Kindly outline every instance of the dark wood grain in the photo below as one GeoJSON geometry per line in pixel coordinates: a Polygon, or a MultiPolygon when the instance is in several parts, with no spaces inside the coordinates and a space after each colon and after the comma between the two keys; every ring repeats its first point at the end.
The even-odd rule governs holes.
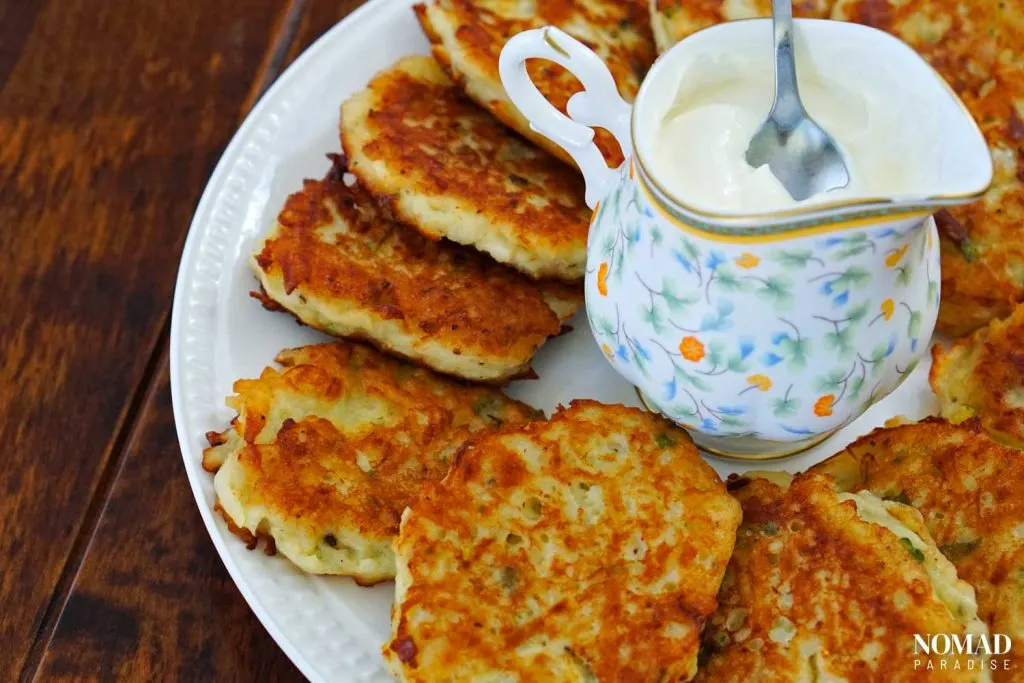
{"type": "Polygon", "coordinates": [[[39,670],[40,680],[227,681],[300,681],[302,677],[262,627],[239,594],[215,552],[194,502],[177,447],[169,390],[167,366],[164,362],[153,390],[142,406],[140,422],[127,448],[126,459],[39,670]]]}
{"type": "MultiPolygon", "coordinates": [[[[201,522],[180,460],[167,387],[166,342],[159,355],[157,381],[141,406],[125,449],[123,469],[115,473],[112,488],[54,629],[43,650],[37,676],[40,680],[157,680],[280,681],[301,680],[301,676],[265,632],[231,582],[201,522]]],[[[266,73],[275,73],[287,66],[306,46],[362,2],[313,0],[299,2],[285,20],[294,21],[292,38],[262,57],[266,73]]]]}
{"type": "Polygon", "coordinates": [[[93,527],[114,472],[118,453],[153,364],[152,357],[166,321],[179,253],[198,194],[267,64],[265,56],[291,5],[279,0],[145,0],[101,2],[94,0],[0,0],[0,303],[0,453],[4,454],[0,483],[0,559],[0,679],[12,679],[35,659],[32,644],[60,601],[84,544],[82,531],[93,527]]]}

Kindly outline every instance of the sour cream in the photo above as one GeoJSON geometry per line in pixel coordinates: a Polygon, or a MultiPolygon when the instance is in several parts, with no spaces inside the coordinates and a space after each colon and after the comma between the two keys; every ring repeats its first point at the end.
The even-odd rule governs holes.
{"type": "Polygon", "coordinates": [[[842,199],[888,197],[898,194],[925,193],[936,181],[929,172],[921,172],[928,121],[907,121],[907,109],[898,105],[893,94],[907,88],[891,78],[888,83],[875,72],[871,81],[856,72],[856,63],[824,73],[816,68],[812,56],[798,60],[798,81],[804,106],[813,119],[833,136],[844,153],[851,178],[849,185],[796,203],[766,165],[756,169],[748,165],[744,157],[750,141],[769,112],[773,100],[774,72],[770,56],[734,53],[700,58],[678,77],[678,92],[660,118],[648,159],[654,177],[675,196],[692,199],[706,209],[733,212],[760,212],[784,209],[798,204],[831,202],[842,199]]]}

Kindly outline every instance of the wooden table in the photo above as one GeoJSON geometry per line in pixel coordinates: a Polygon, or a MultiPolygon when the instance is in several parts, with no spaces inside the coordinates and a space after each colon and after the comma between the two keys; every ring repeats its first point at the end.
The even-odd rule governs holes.
{"type": "Polygon", "coordinates": [[[172,417],[168,378],[168,326],[177,264],[191,217],[210,172],[240,121],[272,81],[313,40],[362,2],[355,0],[0,0],[0,401],[0,679],[285,681],[302,679],[249,610],[221,564],[197,512],[181,462],[172,417]]]}

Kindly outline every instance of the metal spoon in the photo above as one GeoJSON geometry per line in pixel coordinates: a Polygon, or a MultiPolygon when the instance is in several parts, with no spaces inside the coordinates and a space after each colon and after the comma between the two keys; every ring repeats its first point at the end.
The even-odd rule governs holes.
{"type": "Polygon", "coordinates": [[[796,202],[830,190],[845,187],[849,182],[849,173],[840,150],[834,139],[809,117],[799,97],[792,36],[793,31],[792,0],[773,0],[772,4],[775,48],[775,99],[768,117],[753,137],[746,153],[746,161],[753,169],[768,164],[771,171],[796,202]]]}

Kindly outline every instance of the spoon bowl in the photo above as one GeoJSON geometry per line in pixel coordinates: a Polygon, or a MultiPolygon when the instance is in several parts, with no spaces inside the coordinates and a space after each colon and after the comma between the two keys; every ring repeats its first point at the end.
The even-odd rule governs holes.
{"type": "Polygon", "coordinates": [[[795,201],[802,201],[821,193],[848,186],[850,177],[842,151],[834,139],[808,115],[802,103],[798,89],[792,37],[793,29],[792,0],[772,0],[775,52],[775,96],[772,108],[767,118],[752,138],[745,157],[748,164],[755,169],[766,164],[795,201]]]}

